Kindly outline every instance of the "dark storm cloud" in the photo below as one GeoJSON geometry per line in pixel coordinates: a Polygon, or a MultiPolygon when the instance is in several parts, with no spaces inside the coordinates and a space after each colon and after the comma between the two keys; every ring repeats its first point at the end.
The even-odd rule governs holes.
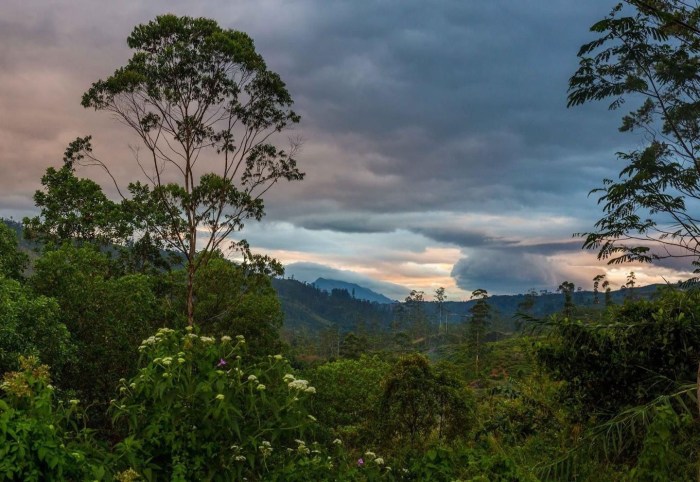
{"type": "MultiPolygon", "coordinates": [[[[57,147],[71,139],[55,130],[60,106],[66,116],[81,112],[75,134],[84,134],[82,126],[93,126],[98,114],[80,111],[77,103],[82,90],[99,76],[104,76],[129,57],[123,42],[134,24],[165,12],[215,16],[223,25],[250,32],[271,68],[281,72],[304,118],[299,131],[308,142],[301,160],[313,189],[285,186],[270,196],[270,200],[317,201],[314,212],[323,212],[323,203],[332,200],[337,209],[356,209],[368,212],[399,212],[419,209],[475,209],[492,211],[540,206],[549,202],[572,206],[571,199],[598,185],[600,172],[580,169],[584,166],[609,166],[611,145],[618,142],[614,128],[617,121],[600,106],[565,110],[566,81],[576,66],[575,51],[588,36],[587,26],[607,12],[608,5],[559,0],[543,4],[502,0],[479,2],[367,1],[237,2],[235,8],[225,2],[128,2],[102,10],[90,2],[59,2],[53,6],[12,1],[4,5],[0,42],[4,46],[0,61],[9,65],[49,65],[51,72],[64,75],[60,82],[81,86],[64,92],[59,104],[46,106],[53,129],[34,128],[35,134],[54,131],[51,138],[57,147]],[[101,13],[111,18],[108,26],[97,28],[93,18],[101,13]],[[334,146],[332,154],[317,148],[322,143],[334,146]]],[[[32,90],[13,93],[17,107],[31,105],[32,90]]],[[[96,132],[96,143],[115,143],[96,132]]],[[[21,121],[12,123],[25,130],[35,126],[21,121]]],[[[270,217],[279,218],[278,210],[270,208],[270,217]]]]}
{"type": "Polygon", "coordinates": [[[503,239],[491,236],[482,231],[457,227],[443,226],[439,227],[417,227],[412,230],[438,242],[453,244],[459,247],[476,247],[492,245],[504,245],[515,244],[515,242],[511,242],[503,239]]]}
{"type": "Polygon", "coordinates": [[[497,294],[504,293],[522,293],[529,289],[555,289],[563,280],[569,280],[578,285],[588,286],[590,282],[587,276],[570,271],[556,261],[542,255],[501,250],[492,250],[487,249],[476,251],[469,256],[458,261],[454,266],[451,274],[458,287],[466,291],[472,291],[478,288],[482,288],[497,294]]]}
{"type": "Polygon", "coordinates": [[[570,241],[552,242],[533,244],[519,244],[509,247],[513,252],[549,256],[566,253],[580,252],[582,248],[583,240],[572,240],[570,241]]]}
{"type": "MultiPolygon", "coordinates": [[[[576,0],[485,1],[361,0],[239,0],[97,2],[90,0],[25,1],[3,0],[0,4],[0,160],[5,174],[0,177],[0,214],[25,213],[32,208],[31,196],[48,164],[57,165],[67,143],[78,135],[92,134],[96,151],[111,155],[118,180],[129,181],[137,170],[126,144],[138,142],[108,117],[79,107],[80,96],[91,83],[110,74],[131,56],[124,42],[132,27],[164,12],[216,18],[221,25],[249,32],[270,68],[282,76],[303,119],[291,135],[305,139],[299,162],[308,175],[303,183],[280,184],[265,198],[269,221],[286,221],[295,228],[267,244],[279,250],[316,246],[313,237],[338,232],[338,250],[352,251],[347,235],[381,233],[386,246],[410,241],[417,252],[433,243],[463,249],[466,257],[455,264],[452,273],[459,286],[472,288],[471,281],[506,287],[548,284],[565,273],[549,258],[578,250],[579,241],[559,241],[574,232],[590,229],[600,210],[586,194],[606,177],[614,177],[621,167],[613,153],[637,140],[617,133],[620,113],[610,113],[603,104],[566,110],[567,80],[577,67],[576,50],[592,37],[587,27],[608,13],[615,1],[583,2],[576,0]],[[503,216],[523,221],[510,224],[458,219],[461,214],[503,216]],[[575,220],[561,224],[546,222],[557,217],[575,220]]],[[[266,236],[265,224],[257,229],[266,236]]],[[[322,267],[306,266],[308,272],[322,267]]]]}
{"type": "MultiPolygon", "coordinates": [[[[332,3],[315,15],[310,31],[323,33],[323,41],[305,39],[304,58],[290,64],[287,78],[312,130],[319,129],[341,147],[337,164],[364,168],[378,177],[355,180],[328,179],[352,187],[335,198],[343,208],[371,209],[379,198],[381,208],[394,211],[413,209],[415,202],[433,210],[442,206],[472,206],[497,210],[505,204],[535,206],[552,200],[565,205],[600,182],[601,175],[590,166],[601,166],[608,174],[613,144],[621,142],[614,129],[618,121],[601,106],[570,110],[565,109],[567,80],[576,67],[575,51],[588,37],[587,26],[608,11],[606,6],[567,1],[548,2],[546,10],[535,9],[530,2],[501,2],[446,2],[437,7],[425,2],[354,2],[351,9],[332,3]],[[399,177],[392,183],[380,186],[376,180],[387,173],[399,177]],[[490,201],[496,195],[500,203],[490,201]]],[[[310,197],[323,195],[319,190],[305,194],[310,197]]]]}

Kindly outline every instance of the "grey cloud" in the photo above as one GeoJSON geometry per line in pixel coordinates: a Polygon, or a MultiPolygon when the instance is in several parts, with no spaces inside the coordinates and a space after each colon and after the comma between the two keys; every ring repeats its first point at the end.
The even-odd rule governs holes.
{"type": "Polygon", "coordinates": [[[554,289],[564,280],[571,280],[577,285],[585,285],[590,284],[588,279],[571,273],[554,261],[542,255],[504,250],[494,250],[485,249],[473,251],[471,255],[458,261],[454,266],[451,275],[459,288],[467,291],[482,288],[494,293],[522,293],[531,288],[538,289],[554,289]]]}
{"type": "Polygon", "coordinates": [[[565,109],[567,81],[577,66],[576,50],[591,37],[587,27],[606,14],[614,2],[583,2],[572,0],[514,2],[509,0],[424,2],[420,0],[346,2],[337,0],[262,1],[126,1],[111,4],[86,0],[32,2],[5,0],[0,8],[0,113],[0,147],[0,159],[6,173],[0,180],[0,210],[25,212],[32,207],[31,196],[46,166],[58,162],[67,142],[79,135],[94,134],[95,149],[112,154],[119,179],[129,180],[136,168],[125,145],[136,140],[107,117],[79,107],[79,97],[91,82],[110,73],[130,56],[124,40],[134,26],[164,12],[215,17],[222,25],[249,32],[270,67],[286,81],[303,121],[295,132],[307,141],[298,162],[309,173],[304,183],[278,184],[266,199],[269,221],[286,221],[315,232],[291,240],[281,237],[268,242],[273,249],[313,244],[319,230],[351,234],[414,232],[430,240],[478,250],[483,259],[466,258],[455,265],[454,276],[465,286],[475,278],[497,286],[497,276],[490,277],[487,262],[496,263],[494,273],[511,273],[506,265],[527,267],[535,281],[544,283],[560,273],[545,257],[578,249],[578,241],[562,242],[541,240],[569,235],[557,226],[545,227],[538,233],[490,229],[484,225],[456,227],[447,219],[432,219],[436,212],[505,214],[526,220],[546,214],[576,218],[581,224],[571,231],[590,229],[600,210],[586,194],[606,177],[614,177],[622,165],[613,154],[637,139],[617,133],[620,113],[609,113],[604,104],[565,109]]]}
{"type": "MultiPolygon", "coordinates": [[[[0,39],[23,45],[32,54],[25,57],[46,62],[55,70],[70,68],[71,78],[83,86],[114,69],[128,57],[123,40],[133,26],[167,10],[201,16],[216,11],[220,23],[250,32],[272,68],[281,72],[304,115],[301,131],[311,145],[323,139],[340,147],[343,157],[331,159],[312,154],[300,160],[311,173],[324,165],[334,165],[338,173],[362,167],[377,176],[327,176],[308,188],[285,186],[271,196],[271,201],[291,198],[297,203],[312,199],[320,213],[323,202],[332,199],[338,209],[362,209],[368,213],[442,208],[491,210],[527,206],[539,208],[543,202],[562,202],[565,193],[584,192],[598,184],[598,176],[571,175],[578,167],[564,161],[567,153],[609,147],[615,119],[594,107],[567,111],[564,107],[567,78],[576,66],[575,50],[586,37],[586,26],[605,12],[598,6],[563,0],[548,5],[547,14],[533,15],[532,7],[501,0],[490,2],[444,2],[437,6],[416,0],[404,2],[333,2],[305,1],[292,4],[242,2],[234,9],[224,2],[149,2],[148,6],[129,1],[124,8],[103,10],[112,20],[106,28],[96,30],[86,16],[98,13],[90,2],[64,3],[61,9],[32,9],[23,2],[10,2],[10,10],[21,23],[0,33],[0,39]],[[294,22],[277,21],[266,16],[274,11],[287,13],[294,22]],[[58,46],[49,58],[41,57],[47,45],[58,46]],[[568,175],[567,183],[555,182],[568,175]]],[[[75,89],[73,105],[64,115],[74,114],[81,89],[75,89]]],[[[98,114],[82,112],[83,124],[93,123],[98,114]]],[[[115,143],[95,133],[95,143],[115,143]]],[[[57,156],[67,139],[56,147],[57,156]]]]}
{"type": "Polygon", "coordinates": [[[551,287],[556,281],[557,277],[552,271],[552,267],[547,265],[545,257],[497,251],[482,250],[467,258],[460,259],[454,266],[451,275],[455,280],[458,287],[467,291],[483,288],[491,292],[510,291],[520,291],[530,288],[551,287]]]}
{"type": "Polygon", "coordinates": [[[417,227],[412,230],[438,242],[449,243],[461,247],[477,247],[493,245],[498,245],[515,244],[514,242],[508,241],[488,234],[482,231],[471,229],[467,229],[448,226],[441,226],[439,227],[417,227]]]}
{"type": "Polygon", "coordinates": [[[509,250],[513,252],[529,254],[534,254],[548,256],[565,253],[580,252],[582,248],[582,240],[573,240],[569,241],[552,242],[531,244],[518,244],[510,247],[509,250]]]}
{"type": "Polygon", "coordinates": [[[361,214],[353,214],[349,216],[327,215],[319,214],[295,219],[295,224],[310,230],[328,230],[343,233],[361,233],[365,234],[372,233],[388,233],[396,230],[396,228],[381,221],[374,218],[370,213],[363,213],[361,214]]]}

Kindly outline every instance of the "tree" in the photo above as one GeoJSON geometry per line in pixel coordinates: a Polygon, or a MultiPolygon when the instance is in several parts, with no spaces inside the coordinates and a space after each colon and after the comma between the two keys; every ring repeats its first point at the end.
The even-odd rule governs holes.
{"type": "Polygon", "coordinates": [[[339,356],[343,358],[352,359],[358,359],[362,353],[366,351],[367,340],[360,337],[353,332],[349,332],[343,336],[339,349],[339,356]]]}
{"type": "Polygon", "coordinates": [[[601,282],[605,282],[606,275],[604,274],[598,274],[600,275],[596,275],[593,279],[594,283],[593,285],[594,299],[594,304],[599,304],[599,290],[601,282]]]}
{"type": "Polygon", "coordinates": [[[410,334],[414,339],[414,341],[429,340],[430,333],[429,322],[426,314],[423,308],[423,304],[425,301],[423,291],[412,290],[409,295],[405,298],[404,307],[405,309],[403,313],[406,318],[405,322],[410,334]]]}
{"type": "Polygon", "coordinates": [[[437,374],[425,356],[418,354],[410,354],[398,360],[383,380],[383,392],[379,405],[380,430],[385,446],[396,445],[404,447],[416,448],[427,443],[437,432],[438,437],[446,436],[452,439],[464,433],[470,413],[465,392],[456,376],[447,369],[442,369],[437,374]]]}
{"type": "Polygon", "coordinates": [[[13,280],[0,276],[0,375],[8,371],[18,369],[20,356],[35,356],[52,367],[56,373],[60,374],[65,365],[69,363],[75,354],[68,330],[64,324],[60,322],[60,309],[56,300],[43,296],[34,296],[28,288],[13,280]]]}
{"type": "MultiPolygon", "coordinates": [[[[440,335],[440,330],[442,326],[443,322],[443,310],[444,306],[443,305],[446,298],[445,291],[445,287],[439,287],[435,292],[434,296],[435,300],[438,305],[438,335],[440,335]]],[[[445,321],[445,328],[447,325],[445,321]]]]}
{"type": "Polygon", "coordinates": [[[595,224],[596,231],[580,234],[585,238],[584,247],[598,250],[598,257],[613,263],[632,261],[648,262],[665,258],[686,258],[698,268],[700,225],[692,207],[700,198],[700,159],[697,154],[700,135],[700,64],[696,61],[700,50],[700,7],[692,6],[682,0],[629,0],[615,7],[609,16],[593,25],[591,30],[599,34],[599,38],[582,46],[579,52],[579,68],[570,80],[568,106],[575,106],[595,100],[611,99],[610,109],[619,109],[628,99],[644,101],[624,117],[620,130],[624,132],[640,131],[643,135],[644,147],[617,155],[626,164],[617,180],[605,179],[602,188],[591,191],[600,194],[599,202],[603,207],[604,216],[595,224]]]}
{"type": "Polygon", "coordinates": [[[41,180],[43,190],[36,191],[34,195],[35,204],[40,210],[40,215],[32,218],[24,218],[24,237],[44,244],[46,249],[53,249],[67,242],[79,244],[92,244],[109,252],[118,254],[116,266],[126,273],[132,272],[155,272],[167,269],[183,260],[172,253],[167,253],[162,250],[164,246],[162,240],[155,238],[149,232],[145,232],[138,238],[134,237],[143,225],[136,216],[134,202],[124,199],[120,204],[111,200],[104,194],[101,186],[94,181],[76,176],[75,167],[68,160],[67,152],[64,166],[59,169],[49,167],[41,180]]]}
{"type": "MultiPolygon", "coordinates": [[[[279,332],[282,326],[284,317],[279,300],[272,285],[270,277],[225,259],[220,252],[214,252],[207,263],[200,268],[196,274],[194,291],[197,301],[195,308],[195,320],[202,333],[219,337],[227,334],[242,335],[248,340],[248,354],[259,357],[281,353],[282,345],[279,332]]],[[[184,301],[183,293],[186,286],[181,271],[176,274],[176,301],[180,303],[184,301]]]]}
{"type": "Polygon", "coordinates": [[[636,285],[636,275],[632,270],[627,276],[625,285],[622,286],[626,291],[626,299],[634,299],[633,292],[636,285]]]}
{"type": "Polygon", "coordinates": [[[0,219],[0,276],[19,280],[28,264],[28,258],[26,254],[18,250],[18,245],[16,233],[0,219]]]}
{"type": "Polygon", "coordinates": [[[613,303],[610,285],[609,281],[607,279],[602,282],[601,287],[604,289],[605,293],[605,306],[608,307],[612,305],[613,303]]]}
{"type": "MultiPolygon", "coordinates": [[[[126,41],[135,52],[127,64],[105,80],[99,80],[83,95],[82,106],[110,113],[136,133],[145,151],[134,149],[135,156],[145,180],[128,184],[129,206],[134,213],[136,230],[147,233],[184,257],[187,274],[187,318],[190,325],[194,322],[194,281],[197,270],[210,259],[206,254],[222,248],[229,236],[241,230],[248,219],[260,220],[264,213],[263,195],[279,180],[301,180],[304,175],[297,167],[294,157],[295,146],[289,153],[270,144],[273,135],[300,119],[291,109],[292,99],[279,75],[269,70],[261,56],[256,52],[251,38],[244,33],[219,27],[214,20],[165,15],[136,27],[126,41]]],[[[110,173],[108,164],[94,154],[89,136],[73,141],[66,152],[65,165],[70,168],[80,165],[98,166],[110,173]]],[[[252,257],[244,240],[231,245],[252,257]]],[[[254,258],[263,264],[268,259],[254,258]]]]}
{"type": "Polygon", "coordinates": [[[517,307],[518,311],[516,315],[517,318],[515,324],[516,330],[521,330],[523,326],[523,320],[529,319],[533,314],[534,308],[538,294],[537,290],[531,287],[524,296],[522,301],[519,302],[517,307]]]}
{"type": "Polygon", "coordinates": [[[574,307],[573,296],[575,289],[574,283],[567,281],[563,281],[560,285],[557,290],[561,292],[564,296],[564,307],[563,311],[564,315],[568,317],[572,316],[574,307]]]}
{"type": "Polygon", "coordinates": [[[59,169],[49,167],[41,180],[44,191],[36,191],[34,198],[35,204],[41,211],[40,216],[24,219],[25,237],[36,240],[44,244],[59,245],[68,240],[79,243],[88,242],[99,246],[125,244],[133,233],[134,229],[131,221],[126,217],[121,205],[108,199],[100,185],[89,179],[76,178],[74,167],[68,164],[68,158],[64,157],[65,165],[59,169]]]}
{"type": "Polygon", "coordinates": [[[468,333],[469,341],[473,347],[475,355],[475,365],[476,373],[479,374],[479,367],[480,357],[482,350],[482,341],[486,332],[486,329],[490,323],[491,313],[491,307],[488,303],[488,292],[482,288],[472,291],[471,300],[476,300],[469,310],[471,317],[468,329],[468,333]]]}
{"type": "Polygon", "coordinates": [[[122,276],[111,276],[109,258],[91,245],[77,247],[66,244],[57,249],[50,251],[36,261],[34,274],[29,280],[29,284],[37,294],[55,299],[60,309],[58,321],[67,327],[78,356],[73,363],[67,365],[61,376],[63,387],[80,391],[84,400],[106,403],[118,379],[132,375],[136,369],[138,360],[134,355],[142,340],[148,337],[162,321],[159,303],[153,291],[153,280],[148,276],[137,274],[122,276]]]}
{"type": "Polygon", "coordinates": [[[311,402],[311,411],[318,419],[321,425],[330,428],[333,438],[338,437],[351,446],[362,447],[361,442],[368,442],[376,431],[376,426],[380,419],[377,415],[378,408],[383,389],[382,382],[391,368],[390,363],[375,356],[360,355],[357,359],[343,359],[322,364],[307,373],[310,381],[317,389],[317,393],[311,402]]]}

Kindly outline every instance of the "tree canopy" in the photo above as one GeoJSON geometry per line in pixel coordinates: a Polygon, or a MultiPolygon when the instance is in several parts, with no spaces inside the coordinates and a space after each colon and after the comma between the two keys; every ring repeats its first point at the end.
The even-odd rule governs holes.
{"type": "Polygon", "coordinates": [[[590,27],[600,37],[580,47],[579,68],[570,80],[569,107],[608,98],[612,110],[622,108],[629,100],[638,104],[623,119],[620,130],[624,132],[640,132],[644,143],[641,148],[617,154],[625,164],[617,180],[605,179],[602,188],[595,189],[604,213],[592,232],[582,233],[585,248],[598,249],[599,257],[613,263],[632,261],[646,262],[666,258],[682,258],[695,265],[700,255],[700,220],[695,213],[700,197],[700,88],[700,65],[697,60],[700,49],[700,9],[680,0],[656,1],[628,0],[617,5],[608,16],[590,27]]]}
{"type": "MultiPolygon", "coordinates": [[[[130,231],[137,240],[146,236],[155,244],[177,252],[184,258],[187,271],[187,315],[190,325],[194,320],[194,274],[210,257],[197,255],[226,248],[231,235],[241,230],[247,220],[260,220],[264,214],[263,195],[280,180],[300,180],[305,176],[297,167],[294,154],[298,145],[295,141],[288,152],[272,144],[275,135],[300,119],[291,108],[293,101],[279,75],[269,70],[247,33],[222,28],[211,19],[163,15],[146,24],[138,25],[127,39],[128,46],[135,51],[131,59],[106,79],[95,82],[82,98],[83,107],[109,112],[133,131],[141,141],[141,147],[133,150],[143,180],[132,182],[125,189],[114,183],[125,200],[121,206],[129,215],[130,231]]],[[[93,183],[71,177],[70,172],[80,166],[98,166],[111,175],[110,164],[93,153],[91,136],[74,140],[66,151],[63,170],[48,170],[45,179],[47,194],[37,193],[43,216],[32,224],[32,229],[63,234],[75,233],[95,237],[111,233],[118,215],[111,215],[116,208],[93,183]],[[69,205],[63,210],[55,208],[54,202],[64,194],[76,202],[85,196],[75,196],[75,190],[88,194],[94,191],[87,220],[82,207],[69,205]]],[[[277,272],[280,265],[267,263],[269,259],[252,256],[244,239],[230,243],[265,272],[277,272]]]]}

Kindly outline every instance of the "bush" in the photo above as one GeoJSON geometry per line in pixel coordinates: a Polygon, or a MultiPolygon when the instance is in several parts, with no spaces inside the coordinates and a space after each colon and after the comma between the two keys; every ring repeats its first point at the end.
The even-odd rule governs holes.
{"type": "Polygon", "coordinates": [[[700,325],[696,320],[700,319],[700,290],[684,291],[664,289],[656,300],[627,301],[624,305],[612,307],[608,315],[609,321],[605,323],[592,323],[556,319],[552,324],[552,336],[537,345],[537,357],[554,379],[566,381],[565,397],[575,405],[580,404],[586,414],[605,412],[610,415],[630,406],[642,405],[673,390],[677,385],[696,378],[700,345],[700,325]]]}
{"type": "Polygon", "coordinates": [[[169,480],[241,480],[243,476],[255,480],[289,462],[292,453],[310,454],[310,444],[302,442],[310,432],[311,419],[304,408],[305,399],[316,391],[307,381],[295,378],[287,361],[281,355],[271,356],[259,363],[251,363],[246,353],[244,337],[240,336],[234,339],[224,335],[220,340],[190,332],[185,333],[164,328],[141,344],[142,367],[131,381],[123,380],[120,387],[120,398],[113,402],[111,409],[115,422],[128,436],[116,447],[124,469],[130,468],[145,475],[157,473],[169,480]]]}
{"type": "Polygon", "coordinates": [[[311,402],[311,406],[321,425],[331,429],[330,439],[338,437],[352,447],[358,448],[364,443],[371,443],[377,422],[377,412],[382,392],[382,381],[392,366],[381,358],[362,355],[359,360],[340,360],[323,364],[307,372],[309,377],[317,388],[318,393],[311,402]]]}
{"type": "Polygon", "coordinates": [[[71,342],[69,333],[64,324],[60,322],[60,311],[56,300],[42,296],[34,296],[25,288],[16,281],[0,277],[0,376],[3,372],[19,369],[18,359],[19,355],[36,355],[43,362],[47,363],[59,370],[68,363],[72,356],[74,347],[71,342]]]}
{"type": "Polygon", "coordinates": [[[97,402],[106,406],[119,379],[133,375],[137,367],[137,359],[134,355],[141,341],[153,332],[160,315],[157,301],[152,289],[152,278],[137,274],[118,277],[112,276],[109,257],[90,246],[77,247],[70,245],[64,245],[59,249],[45,253],[35,264],[35,273],[30,282],[37,293],[54,298],[60,306],[60,319],[70,331],[72,339],[80,356],[76,363],[69,366],[61,381],[61,387],[78,390],[81,398],[91,403],[97,402]]]}
{"type": "Polygon", "coordinates": [[[75,423],[78,401],[74,400],[66,405],[54,403],[53,389],[49,382],[49,371],[47,365],[40,365],[36,357],[20,357],[21,371],[6,373],[1,387],[5,396],[0,399],[0,480],[51,481],[101,479],[105,473],[105,468],[99,463],[94,462],[83,438],[87,433],[78,429],[75,423]]]}
{"type": "Polygon", "coordinates": [[[402,358],[397,362],[383,381],[383,390],[379,410],[380,430],[384,447],[398,447],[402,450],[414,450],[425,446],[435,439],[454,438],[466,435],[470,423],[473,410],[469,402],[471,398],[459,380],[446,368],[435,371],[424,355],[412,354],[402,358]]]}

